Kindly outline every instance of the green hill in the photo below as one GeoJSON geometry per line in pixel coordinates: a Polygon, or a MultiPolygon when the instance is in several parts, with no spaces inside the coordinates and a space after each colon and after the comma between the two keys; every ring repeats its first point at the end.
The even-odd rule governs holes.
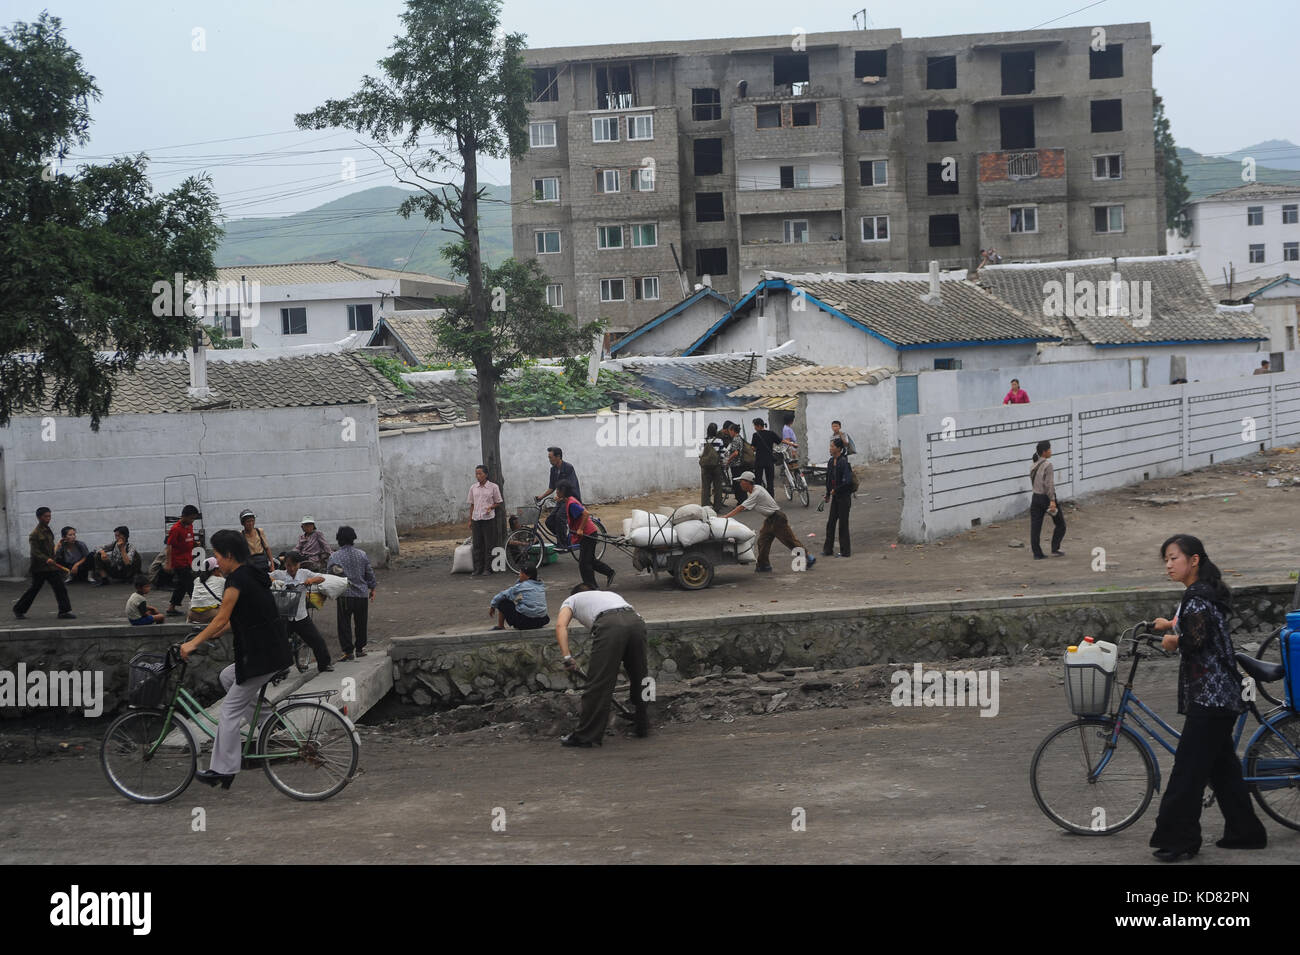
{"type": "MultiPolygon", "coordinates": [[[[1208,157],[1186,148],[1179,148],[1178,152],[1186,177],[1191,201],[1197,200],[1209,195],[1245,184],[1242,178],[1243,166],[1239,159],[1208,157]]],[[[1267,167],[1262,163],[1268,154],[1263,152],[1257,159],[1259,163],[1255,168],[1256,180],[1261,183],[1300,185],[1300,173],[1294,170],[1267,167]]]]}
{"type": "MultiPolygon", "coordinates": [[[[417,215],[405,220],[395,210],[410,192],[394,187],[377,187],[352,194],[304,212],[273,219],[234,219],[225,224],[226,233],[216,253],[216,264],[221,267],[245,264],[337,260],[380,267],[409,269],[447,278],[452,277],[438,250],[454,237],[417,215]]],[[[511,220],[508,187],[488,186],[486,198],[501,200],[481,204],[481,237],[484,260],[496,266],[512,254],[511,220]]]]}

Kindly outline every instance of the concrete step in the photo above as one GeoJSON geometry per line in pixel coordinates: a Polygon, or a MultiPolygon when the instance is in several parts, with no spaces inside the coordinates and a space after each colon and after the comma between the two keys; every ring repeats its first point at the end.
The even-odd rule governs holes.
{"type": "Polygon", "coordinates": [[[393,687],[392,662],[386,650],[375,649],[362,659],[344,662],[334,662],[334,672],[318,673],[314,665],[305,673],[300,674],[292,670],[290,677],[268,692],[268,698],[276,702],[295,693],[331,692],[328,701],[337,707],[354,722],[383,698],[393,687]]]}

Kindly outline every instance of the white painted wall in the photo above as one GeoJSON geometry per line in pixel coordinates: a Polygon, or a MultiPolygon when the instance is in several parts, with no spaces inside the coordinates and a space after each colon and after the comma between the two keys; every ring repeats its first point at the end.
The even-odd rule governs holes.
{"type": "MultiPolygon", "coordinates": [[[[1186,344],[1163,346],[1137,345],[1100,348],[1090,345],[1045,346],[1039,351],[1038,359],[1039,363],[1072,362],[1103,359],[1149,358],[1153,361],[1151,382],[1163,381],[1167,382],[1167,378],[1158,379],[1154,376],[1155,360],[1162,359],[1167,363],[1170,356],[1186,356],[1191,363],[1194,356],[1203,356],[1211,363],[1221,360],[1224,356],[1241,355],[1250,356],[1267,349],[1267,342],[1186,344]]],[[[1258,356],[1254,362],[1258,366],[1258,356]]]]}
{"type": "Polygon", "coordinates": [[[228,410],[171,414],[110,416],[102,419],[99,433],[91,431],[88,418],[18,417],[0,432],[8,546],[0,550],[0,575],[23,576],[28,568],[27,535],[34,526],[36,507],[51,506],[55,531],[63,525],[77,526],[79,539],[96,548],[112,541],[112,527],[123,523],[132,529],[132,544],[148,555],[162,547],[164,512],[178,514],[183,503],[198,503],[207,535],[223,528],[238,528],[238,511],[251,506],[276,553],[297,542],[301,517],[310,514],[330,540],[341,523],[356,528],[359,545],[379,564],[385,559],[384,507],[375,405],[363,404],[268,411],[228,410]]]}
{"type": "MultiPolygon", "coordinates": [[[[699,487],[698,451],[708,423],[736,417],[736,407],[672,412],[652,420],[661,441],[674,440],[685,430],[687,443],[671,447],[642,445],[637,428],[638,419],[646,430],[644,440],[651,440],[651,416],[637,419],[630,412],[619,432],[617,416],[582,415],[503,420],[500,445],[506,465],[504,496],[508,514],[548,488],[547,446],[561,446],[566,461],[574,466],[585,500],[594,504],[683,487],[699,487]],[[664,432],[664,423],[670,423],[672,431],[664,432]]],[[[467,497],[475,466],[482,461],[477,423],[433,426],[381,432],[380,442],[386,490],[392,497],[398,529],[464,520],[468,528],[467,497]]],[[[697,493],[691,493],[683,503],[698,502],[697,493]]]]}
{"type": "Polygon", "coordinates": [[[1009,365],[1021,365],[1033,360],[1037,351],[1036,343],[1019,345],[981,345],[960,347],[950,346],[941,348],[902,350],[897,353],[901,361],[901,370],[905,372],[934,370],[935,359],[956,359],[961,361],[963,370],[997,368],[1009,365]]]}
{"type": "Polygon", "coordinates": [[[829,456],[828,446],[831,438],[831,421],[838,420],[854,440],[857,452],[851,460],[856,464],[890,459],[897,444],[896,379],[891,377],[875,385],[861,385],[832,393],[807,393],[802,398],[805,435],[804,457],[816,463],[824,463],[829,456]]]}
{"type": "Polygon", "coordinates": [[[711,297],[706,297],[683,310],[653,329],[639,336],[625,348],[615,353],[619,359],[640,355],[669,355],[678,354],[701,336],[720,319],[727,309],[726,305],[711,297]]]}
{"type": "MultiPolygon", "coordinates": [[[[1252,301],[1255,306],[1254,315],[1269,331],[1270,337],[1269,350],[1274,351],[1286,351],[1294,349],[1300,340],[1297,336],[1297,327],[1300,323],[1300,289],[1292,285],[1285,285],[1264,293],[1252,301]]],[[[1300,267],[1296,267],[1296,274],[1300,276],[1300,267]]]]}
{"type": "Polygon", "coordinates": [[[1288,273],[1295,275],[1300,271],[1300,263],[1283,260],[1283,243],[1300,242],[1300,223],[1282,225],[1282,206],[1300,204],[1300,196],[1283,199],[1216,201],[1200,201],[1188,206],[1188,216],[1193,229],[1186,243],[1197,250],[1200,265],[1212,284],[1225,284],[1224,269],[1230,266],[1234,269],[1236,283],[1288,273]],[[1247,208],[1262,206],[1264,211],[1263,225],[1248,226],[1247,208]],[[1264,244],[1264,263],[1250,263],[1249,246],[1253,244],[1264,244]]]}
{"type": "Polygon", "coordinates": [[[1029,466],[1036,443],[1044,438],[1052,442],[1058,495],[1065,498],[1174,474],[1256,452],[1262,447],[1300,443],[1300,371],[1245,379],[1236,378],[1146,389],[1140,396],[1122,392],[1015,406],[967,410],[952,416],[950,439],[945,441],[945,422],[935,413],[900,418],[899,434],[903,465],[904,502],[901,533],[905,540],[929,540],[967,530],[976,519],[985,524],[1023,514],[1030,504],[1029,466]],[[1248,435],[1243,423],[1249,419],[1254,431],[1248,435]]]}
{"type": "MultiPolygon", "coordinates": [[[[374,326],[378,327],[382,305],[391,311],[398,284],[397,280],[387,279],[341,282],[251,286],[250,300],[254,318],[241,320],[241,329],[246,346],[251,342],[261,349],[272,349],[292,346],[335,342],[348,336],[347,305],[372,305],[374,326]],[[283,335],[280,309],[286,307],[306,307],[307,335],[283,335]]],[[[196,310],[203,318],[204,324],[214,324],[217,319],[209,317],[200,295],[196,295],[196,310]]]]}

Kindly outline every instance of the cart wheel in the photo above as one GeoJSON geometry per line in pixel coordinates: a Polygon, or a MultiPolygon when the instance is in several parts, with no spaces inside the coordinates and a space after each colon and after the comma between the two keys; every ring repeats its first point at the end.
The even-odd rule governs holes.
{"type": "Polygon", "coordinates": [[[698,551],[691,551],[679,558],[674,568],[674,578],[679,586],[686,590],[698,590],[707,588],[712,582],[714,575],[714,565],[704,554],[698,551]]]}

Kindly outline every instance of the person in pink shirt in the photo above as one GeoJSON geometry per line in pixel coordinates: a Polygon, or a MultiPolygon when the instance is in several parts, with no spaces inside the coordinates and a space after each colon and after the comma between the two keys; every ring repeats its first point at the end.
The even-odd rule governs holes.
{"type": "Polygon", "coordinates": [[[1029,403],[1029,397],[1027,393],[1020,388],[1020,384],[1018,379],[1012,379],[1010,385],[1010,390],[1004,398],[1003,404],[1024,404],[1029,403]]]}
{"type": "Polygon", "coordinates": [[[467,502],[470,508],[470,527],[473,551],[473,576],[481,576],[490,571],[488,559],[495,542],[495,531],[496,509],[504,502],[497,484],[489,481],[486,469],[482,464],[475,468],[476,483],[471,485],[467,502]]]}

